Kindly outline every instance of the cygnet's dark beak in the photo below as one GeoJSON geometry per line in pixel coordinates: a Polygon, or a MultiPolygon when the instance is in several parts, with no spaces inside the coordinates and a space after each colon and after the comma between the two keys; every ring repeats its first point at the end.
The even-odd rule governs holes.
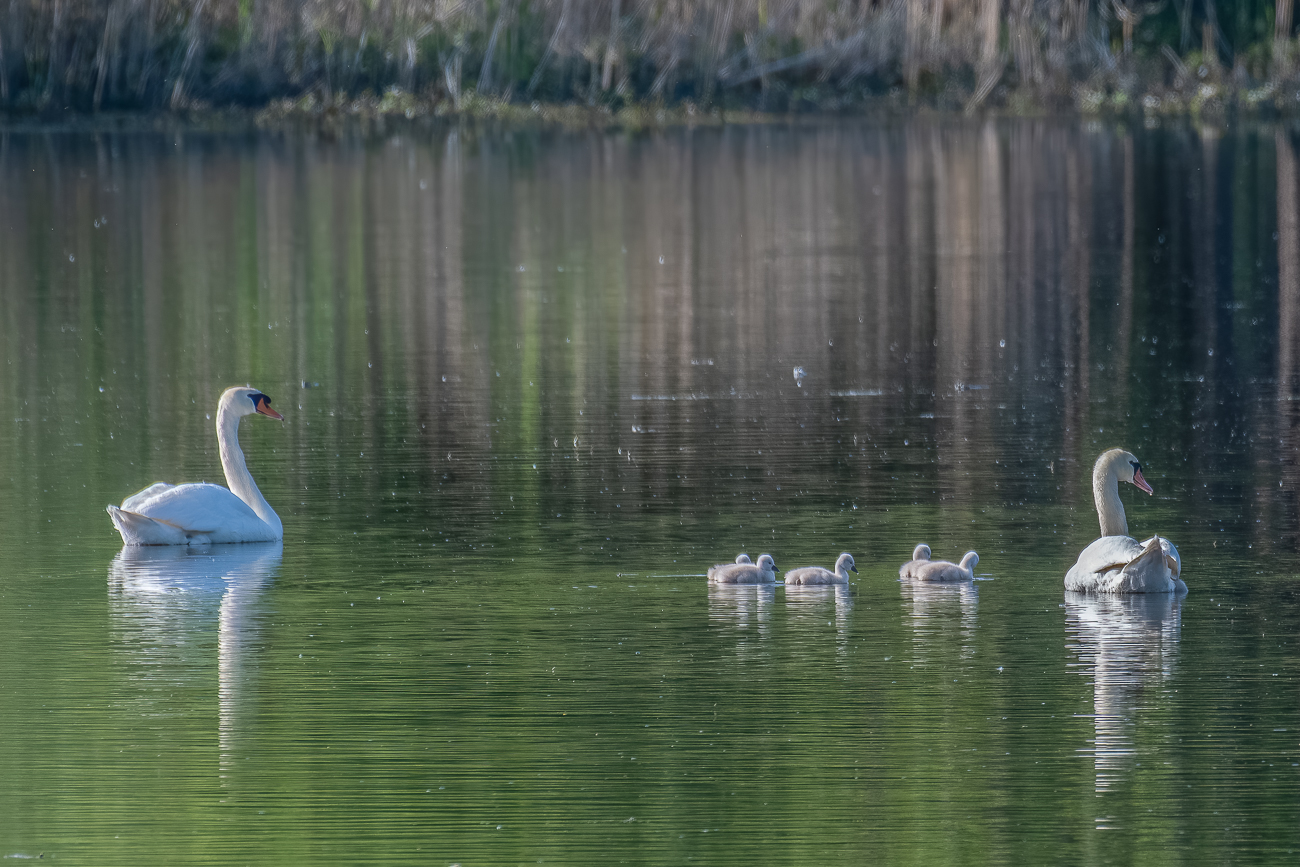
{"type": "Polygon", "coordinates": [[[857,570],[855,565],[850,565],[850,570],[855,573],[858,573],[858,570],[857,570]]]}
{"type": "Polygon", "coordinates": [[[1133,481],[1133,484],[1150,495],[1154,493],[1152,487],[1147,483],[1142,474],[1140,469],[1135,469],[1133,481]]]}

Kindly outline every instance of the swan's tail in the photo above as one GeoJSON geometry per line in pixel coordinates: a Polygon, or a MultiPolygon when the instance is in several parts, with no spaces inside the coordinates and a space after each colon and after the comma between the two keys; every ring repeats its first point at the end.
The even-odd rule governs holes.
{"type": "Polygon", "coordinates": [[[125,545],[131,546],[148,545],[187,545],[196,542],[184,529],[170,522],[152,518],[111,505],[105,508],[122,537],[125,545]]]}
{"type": "Polygon", "coordinates": [[[1175,589],[1175,582],[1167,563],[1165,552],[1161,544],[1161,540],[1158,536],[1146,541],[1142,551],[1126,565],[1117,577],[1115,591],[1130,593],[1167,592],[1175,589]]]}

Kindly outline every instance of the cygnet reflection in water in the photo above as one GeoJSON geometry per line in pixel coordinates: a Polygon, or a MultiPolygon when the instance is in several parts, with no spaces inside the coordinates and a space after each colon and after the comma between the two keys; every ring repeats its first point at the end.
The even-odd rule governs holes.
{"type": "Polygon", "coordinates": [[[969,582],[951,583],[930,583],[900,580],[899,584],[903,601],[909,605],[913,634],[913,642],[918,662],[928,660],[930,652],[956,636],[959,643],[961,659],[973,657],[978,608],[978,584],[969,582]]]}
{"type": "Polygon", "coordinates": [[[759,647],[765,647],[771,630],[771,618],[776,592],[774,584],[745,585],[737,584],[708,584],[708,614],[710,626],[735,634],[737,654],[742,657],[752,656],[759,652],[759,647]]]}
{"type": "Polygon", "coordinates": [[[1078,751],[1093,758],[1096,792],[1110,789],[1129,774],[1136,761],[1135,730],[1145,708],[1153,708],[1169,698],[1159,687],[1170,679],[1177,659],[1181,624],[1181,598],[1180,594],[1100,595],[1068,591],[1064,594],[1068,648],[1078,657],[1080,674],[1091,678],[1094,691],[1094,736],[1089,746],[1078,751]]]}
{"type": "Polygon", "coordinates": [[[190,679],[205,671],[211,660],[197,656],[211,646],[208,637],[213,629],[217,630],[218,738],[223,768],[229,762],[250,682],[257,676],[252,654],[261,644],[260,600],[265,589],[279,573],[283,550],[281,542],[195,547],[165,546],[125,546],[110,562],[108,573],[110,609],[117,644],[124,655],[145,657],[150,665],[130,669],[140,672],[141,701],[154,702],[160,680],[190,679]]]}
{"type": "Polygon", "coordinates": [[[851,618],[854,602],[852,590],[847,584],[801,585],[786,584],[784,594],[790,626],[802,625],[814,629],[834,626],[838,653],[847,651],[851,618]]]}

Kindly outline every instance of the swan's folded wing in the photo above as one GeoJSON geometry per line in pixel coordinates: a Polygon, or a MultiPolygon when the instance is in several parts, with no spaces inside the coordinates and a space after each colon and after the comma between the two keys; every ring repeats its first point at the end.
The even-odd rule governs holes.
{"type": "Polygon", "coordinates": [[[1104,573],[1112,569],[1122,568],[1142,552],[1144,546],[1130,536],[1103,536],[1093,542],[1081,553],[1075,566],[1071,571],[1083,573],[1104,573]]]}
{"type": "Polygon", "coordinates": [[[121,505],[122,509],[140,514],[140,509],[152,499],[166,491],[177,487],[171,484],[162,482],[156,482],[124,500],[121,505]]]}
{"type": "MultiPolygon", "coordinates": [[[[211,542],[274,541],[272,530],[251,508],[228,489],[218,485],[204,483],[171,486],[159,491],[138,507],[129,511],[172,524],[190,534],[201,534],[209,536],[211,542]]],[[[160,487],[156,485],[147,490],[160,487]]]]}

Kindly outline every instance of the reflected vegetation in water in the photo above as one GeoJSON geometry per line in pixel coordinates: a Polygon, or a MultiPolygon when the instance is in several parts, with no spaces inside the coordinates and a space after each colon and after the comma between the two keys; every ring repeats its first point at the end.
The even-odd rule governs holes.
{"type": "MultiPolygon", "coordinates": [[[[1294,400],[1297,197],[1292,140],[1266,130],[1129,132],[1048,122],[916,124],[678,130],[650,135],[482,135],[459,129],[397,135],[380,142],[191,134],[4,135],[0,145],[0,260],[6,423],[0,440],[12,468],[60,463],[103,502],[116,502],[147,480],[214,475],[208,404],[231,381],[256,380],[288,411],[290,444],[248,431],[270,498],[296,511],[297,525],[412,531],[463,525],[454,545],[534,543],[548,520],[564,528],[564,544],[599,562],[606,514],[615,509],[622,538],[696,545],[699,535],[789,529],[768,515],[870,508],[854,529],[888,526],[883,507],[925,502],[925,528],[943,534],[976,503],[1077,506],[1087,498],[1087,467],[1099,449],[1120,440],[1143,459],[1167,498],[1147,507],[1150,516],[1171,514],[1171,501],[1226,500],[1265,522],[1250,543],[1290,550],[1296,540],[1294,400]]],[[[81,501],[81,486],[23,483],[60,520],[81,501]]],[[[1023,513],[1000,511],[979,529],[1009,531],[1026,523],[1023,513]]],[[[34,515],[16,509],[10,517],[34,533],[34,515]]]]}
{"type": "Polygon", "coordinates": [[[1293,134],[1270,127],[1130,129],[1054,121],[914,121],[678,129],[641,135],[421,127],[380,138],[0,130],[0,731],[0,770],[0,854],[39,852],[106,866],[208,859],[283,864],[312,844],[323,862],[851,863],[867,859],[1033,863],[1047,850],[1083,864],[1147,860],[1283,861],[1300,843],[1300,720],[1295,703],[1300,461],[1300,177],[1293,134]],[[240,437],[262,491],[285,521],[282,550],[122,551],[102,508],[156,480],[219,480],[211,404],[224,386],[255,381],[287,417],[283,430],[247,426],[240,437]],[[1178,543],[1191,593],[1185,600],[1062,599],[1062,575],[1097,532],[1088,475],[1097,453],[1116,444],[1137,453],[1157,496],[1124,500],[1135,537],[1168,532],[1178,543]],[[699,573],[743,548],[799,564],[851,549],[861,570],[850,587],[710,587],[699,573]],[[948,553],[976,548],[994,581],[934,587],[895,580],[919,538],[948,553]]]}

